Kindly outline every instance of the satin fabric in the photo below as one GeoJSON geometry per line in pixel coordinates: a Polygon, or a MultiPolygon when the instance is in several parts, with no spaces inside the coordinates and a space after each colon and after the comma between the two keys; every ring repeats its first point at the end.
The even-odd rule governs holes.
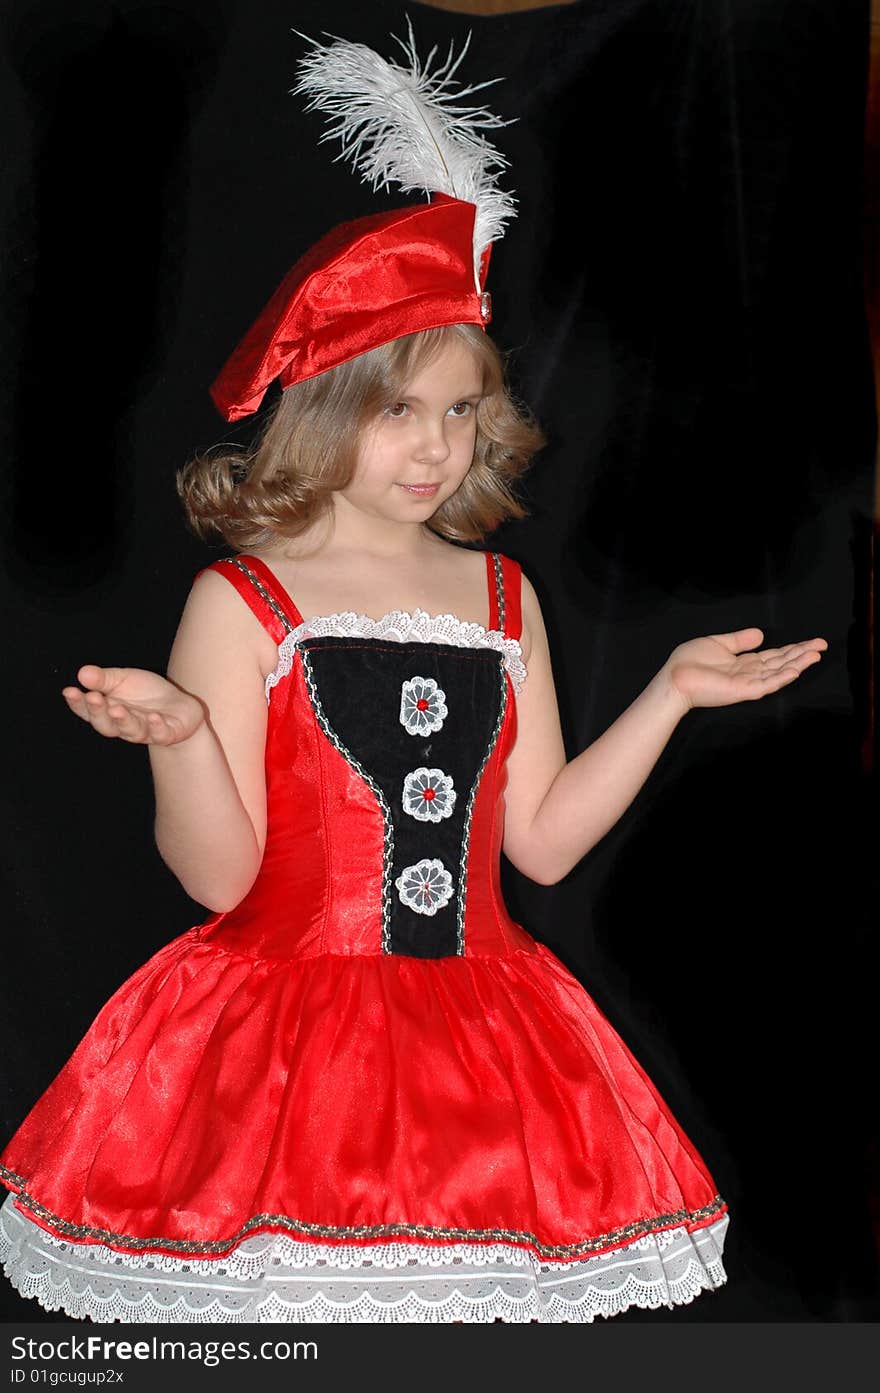
{"type": "Polygon", "coordinates": [[[174,1239],[208,1241],[217,1256],[240,1239],[253,1216],[285,1216],[294,1222],[257,1225],[324,1239],[375,1241],[432,1230],[435,1241],[506,1235],[546,1257],[571,1257],[613,1245],[614,1235],[638,1220],[697,1211],[716,1196],[698,1157],[619,1038],[548,950],[537,945],[507,953],[427,961],[403,957],[325,954],[301,961],[265,962],[228,950],[194,929],[159,952],[114,997],[3,1157],[42,1207],[126,1251],[141,1250],[123,1237],[162,1237],[161,1251],[175,1252],[174,1239]]]}
{"type": "MultiPolygon", "coordinates": [[[[374,348],[414,332],[457,323],[487,324],[489,316],[475,280],[473,242],[475,205],[437,193],[431,201],[343,223],[325,235],[292,268],[221,370],[210,390],[215,405],[226,420],[237,420],[257,410],[270,383],[278,378],[282,388],[317,375],[374,348]]],[[[481,285],[485,283],[489,251],[480,260],[481,285]]]]}
{"type": "MultiPolygon", "coordinates": [[[[642,1069],[584,989],[551,952],[510,919],[498,881],[506,760],[516,732],[512,685],[503,725],[479,783],[469,841],[464,954],[427,960],[381,951],[382,821],[374,797],[317,723],[298,658],[290,673],[271,689],[266,761],[269,826],[265,857],[255,884],[236,910],[212,916],[168,943],[119,988],[0,1156],[1,1175],[29,1217],[56,1234],[128,1250],[221,1256],[248,1234],[269,1229],[327,1241],[372,1243],[397,1236],[438,1243],[508,1239],[549,1260],[569,1261],[684,1222],[691,1230],[718,1219],[725,1207],[701,1158],[642,1069]]],[[[277,614],[229,562],[217,562],[273,633],[284,629],[277,614]]],[[[290,626],[301,618],[266,567],[246,557],[290,626]]],[[[506,634],[518,634],[517,570],[507,561],[506,634]]]]}

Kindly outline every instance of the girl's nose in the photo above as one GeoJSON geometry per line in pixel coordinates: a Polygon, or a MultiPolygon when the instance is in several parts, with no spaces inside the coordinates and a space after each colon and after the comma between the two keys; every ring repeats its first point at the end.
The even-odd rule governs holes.
{"type": "Polygon", "coordinates": [[[435,463],[444,461],[450,452],[443,425],[426,424],[421,432],[414,449],[414,457],[419,461],[435,463]]]}

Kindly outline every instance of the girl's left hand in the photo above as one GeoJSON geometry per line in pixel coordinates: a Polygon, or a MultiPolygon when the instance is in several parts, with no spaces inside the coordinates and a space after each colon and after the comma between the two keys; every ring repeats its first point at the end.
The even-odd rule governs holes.
{"type": "Polygon", "coordinates": [[[826,639],[818,638],[777,648],[753,651],[764,638],[760,628],[747,628],[742,630],[692,639],[675,648],[658,676],[662,675],[684,702],[686,710],[699,706],[722,706],[748,700],[757,700],[796,680],[806,668],[820,661],[821,654],[828,646],[826,639]]]}

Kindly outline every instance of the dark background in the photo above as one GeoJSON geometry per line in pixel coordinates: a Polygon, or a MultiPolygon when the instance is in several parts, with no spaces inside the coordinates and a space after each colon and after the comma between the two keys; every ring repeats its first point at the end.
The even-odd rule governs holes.
{"type": "MultiPolygon", "coordinates": [[[[2,192],[2,530],[8,627],[3,791],[5,872],[0,1145],[4,1145],[114,989],[165,942],[205,917],[161,862],[152,842],[152,793],[146,751],[100,739],[71,715],[59,693],[85,661],[163,669],[194,572],[229,548],[204,546],[184,529],[173,471],[219,438],[247,440],[254,421],[224,427],[206,395],[211,379],[294,259],[334,222],[407,200],[370,192],[317,141],[324,125],[288,95],[304,45],[291,28],[366,42],[391,57],[411,15],[420,52],[474,35],[460,74],[468,82],[504,75],[484,99],[516,123],[498,133],[520,213],[492,254],[493,333],[550,440],[527,479],[530,518],[496,532],[490,545],[520,559],[544,603],[570,756],[597,737],[637,695],[679,641],[756,624],[770,646],[822,634],[831,646],[819,667],[763,702],[689,713],[630,811],[561,885],[542,889],[504,865],[510,908],[576,972],[647,1070],[706,1159],[731,1209],[727,1287],[671,1314],[634,1311],[616,1321],[873,1322],[880,1313],[872,1206],[877,1213],[876,835],[863,759],[868,720],[868,563],[876,425],[861,276],[862,167],[869,4],[861,0],[597,0],[488,20],[387,0],[142,0],[6,2],[1,16],[0,119],[6,132],[2,192]]],[[[0,1314],[8,1322],[53,1319],[2,1282],[0,1314]]]]}

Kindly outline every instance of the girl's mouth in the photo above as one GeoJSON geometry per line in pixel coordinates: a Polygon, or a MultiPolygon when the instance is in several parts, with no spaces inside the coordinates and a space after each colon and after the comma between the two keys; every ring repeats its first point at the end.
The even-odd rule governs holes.
{"type": "Polygon", "coordinates": [[[399,486],[408,492],[416,496],[423,497],[433,497],[439,489],[440,485],[438,482],[430,485],[400,484],[399,486]]]}

